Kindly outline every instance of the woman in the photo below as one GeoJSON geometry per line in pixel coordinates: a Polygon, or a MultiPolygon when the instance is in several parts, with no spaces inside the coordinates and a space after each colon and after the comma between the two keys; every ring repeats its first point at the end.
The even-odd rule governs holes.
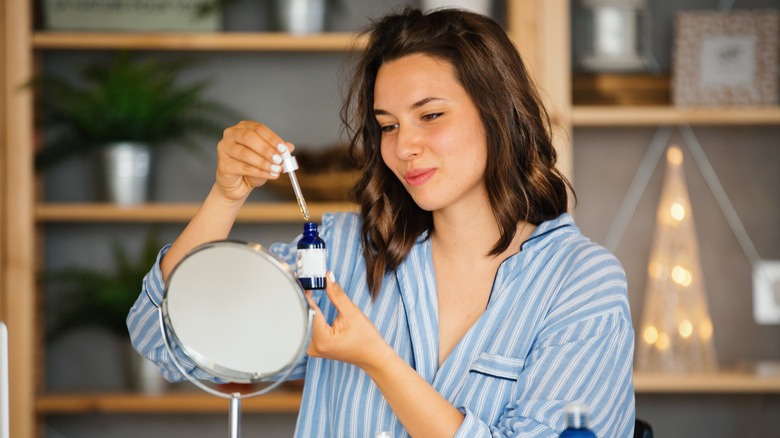
{"type": "MultiPolygon", "coordinates": [[[[467,12],[446,10],[425,14],[410,8],[377,21],[370,29],[369,43],[358,64],[342,115],[350,133],[351,147],[362,162],[363,177],[353,190],[361,212],[324,215],[320,234],[329,247],[327,290],[306,293],[316,313],[308,356],[292,376],[306,378],[296,436],[369,437],[382,430],[417,437],[557,436],[564,427],[563,407],[576,401],[591,406],[591,426],[598,436],[630,437],[634,421],[632,374],[633,337],[623,269],[612,255],[580,234],[567,212],[567,181],[557,170],[548,117],[518,54],[501,27],[488,18],[467,12]]],[[[154,313],[167,276],[182,256],[201,243],[227,238],[238,212],[252,189],[280,176],[280,151],[294,146],[260,123],[242,122],[226,131],[218,146],[219,158],[216,181],[204,204],[177,240],[161,251],[160,260],[144,281],[144,291],[127,319],[136,349],[157,362],[170,380],[183,378],[168,361],[154,313]]],[[[270,247],[276,255],[294,266],[294,243],[270,247]]]]}

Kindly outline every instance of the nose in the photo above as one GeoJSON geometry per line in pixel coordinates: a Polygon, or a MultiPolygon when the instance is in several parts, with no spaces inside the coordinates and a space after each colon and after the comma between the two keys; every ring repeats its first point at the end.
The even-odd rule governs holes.
{"type": "Polygon", "coordinates": [[[398,132],[396,146],[396,155],[403,160],[410,160],[420,155],[423,150],[423,142],[420,133],[416,130],[407,126],[408,127],[399,127],[398,132]]]}

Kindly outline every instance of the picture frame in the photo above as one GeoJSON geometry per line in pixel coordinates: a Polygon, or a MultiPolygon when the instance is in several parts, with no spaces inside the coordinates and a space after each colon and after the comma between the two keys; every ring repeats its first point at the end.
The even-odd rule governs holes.
{"type": "Polygon", "coordinates": [[[675,18],[675,32],[672,65],[672,101],[674,105],[683,107],[698,106],[714,107],[721,106],[773,106],[778,104],[778,38],[780,26],[780,10],[752,10],[748,11],[679,11],[675,18]]]}

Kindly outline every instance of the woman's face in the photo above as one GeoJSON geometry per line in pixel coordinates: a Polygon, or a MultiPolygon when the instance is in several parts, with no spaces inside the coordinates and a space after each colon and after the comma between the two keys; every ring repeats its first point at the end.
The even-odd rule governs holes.
{"type": "Polygon", "coordinates": [[[484,207],[487,201],[483,178],[487,160],[487,143],[485,130],[477,108],[457,79],[450,63],[427,55],[413,54],[383,64],[376,75],[374,107],[376,118],[381,128],[381,151],[384,162],[395,174],[420,208],[429,211],[458,208],[454,211],[474,211],[469,209],[484,207]]]}

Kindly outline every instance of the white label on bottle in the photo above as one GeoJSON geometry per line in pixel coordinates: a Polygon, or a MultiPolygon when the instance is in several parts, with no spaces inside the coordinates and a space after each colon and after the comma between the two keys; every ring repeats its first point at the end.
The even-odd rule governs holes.
{"type": "Polygon", "coordinates": [[[324,248],[311,248],[307,249],[298,249],[296,262],[297,266],[297,274],[298,278],[308,278],[325,277],[327,272],[326,264],[327,250],[324,248]]]}

